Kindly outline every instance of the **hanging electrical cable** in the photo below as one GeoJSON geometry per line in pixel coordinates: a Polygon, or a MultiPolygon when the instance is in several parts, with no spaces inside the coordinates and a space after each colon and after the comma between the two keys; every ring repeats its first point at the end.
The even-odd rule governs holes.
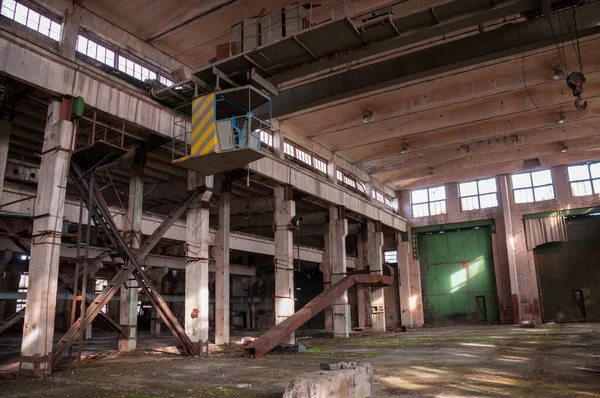
{"type": "Polygon", "coordinates": [[[551,18],[548,19],[553,37],[555,37],[555,44],[559,60],[560,66],[565,74],[567,86],[572,90],[573,96],[577,97],[574,103],[577,110],[585,110],[588,105],[587,101],[582,102],[583,85],[586,80],[583,71],[583,64],[579,40],[577,21],[577,4],[572,4],[574,27],[574,32],[572,32],[567,19],[563,10],[557,12],[559,29],[559,36],[557,37],[551,18]],[[568,69],[567,60],[564,47],[564,43],[562,40],[563,34],[561,24],[561,14],[567,29],[566,35],[571,38],[571,42],[578,62],[579,70],[568,74],[568,69]],[[575,37],[575,41],[573,41],[573,34],[575,37]]]}

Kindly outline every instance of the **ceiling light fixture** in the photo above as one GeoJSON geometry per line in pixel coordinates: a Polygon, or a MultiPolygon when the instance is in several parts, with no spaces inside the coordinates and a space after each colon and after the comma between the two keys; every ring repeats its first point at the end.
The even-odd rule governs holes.
{"type": "Polygon", "coordinates": [[[563,111],[561,109],[560,118],[558,122],[559,124],[563,124],[567,122],[568,119],[567,118],[563,111]]]}
{"type": "Polygon", "coordinates": [[[566,79],[566,75],[564,71],[559,67],[557,67],[554,72],[553,75],[553,79],[558,81],[559,80],[564,80],[566,79]]]}
{"type": "Polygon", "coordinates": [[[403,145],[400,152],[402,154],[408,154],[410,150],[408,144],[403,144],[403,145]]]}
{"type": "Polygon", "coordinates": [[[373,116],[373,115],[372,111],[368,110],[365,110],[362,121],[364,122],[362,123],[368,123],[372,122],[373,116]]]}
{"type": "Polygon", "coordinates": [[[567,153],[569,151],[569,147],[564,143],[562,144],[561,153],[567,153]]]}

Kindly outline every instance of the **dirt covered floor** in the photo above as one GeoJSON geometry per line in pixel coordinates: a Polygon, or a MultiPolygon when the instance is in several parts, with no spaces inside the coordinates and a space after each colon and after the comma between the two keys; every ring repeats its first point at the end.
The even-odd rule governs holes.
{"type": "MultiPolygon", "coordinates": [[[[374,370],[374,397],[457,397],[461,396],[562,397],[600,397],[600,324],[565,324],[540,326],[529,329],[511,326],[426,328],[405,333],[388,333],[380,335],[356,334],[346,340],[308,338],[299,341],[309,349],[307,354],[273,354],[257,359],[241,357],[239,349],[231,348],[224,350],[216,348],[208,359],[186,358],[176,355],[169,336],[158,339],[142,336],[139,343],[141,348],[137,353],[125,355],[108,353],[106,347],[116,346],[113,336],[102,335],[86,345],[86,352],[89,356],[79,371],[56,371],[50,379],[38,380],[18,378],[9,371],[15,367],[9,363],[0,368],[0,397],[119,397],[126,398],[149,397],[280,397],[287,383],[296,376],[316,370],[321,362],[351,361],[372,363],[374,370]]],[[[9,350],[16,343],[0,339],[0,348],[9,350]]]]}

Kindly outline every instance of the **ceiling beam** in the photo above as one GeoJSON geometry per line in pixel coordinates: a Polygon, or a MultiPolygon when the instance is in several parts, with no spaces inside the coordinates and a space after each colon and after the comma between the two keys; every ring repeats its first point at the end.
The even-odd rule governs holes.
{"type": "MultiPolygon", "coordinates": [[[[465,67],[552,45],[556,42],[548,23],[545,19],[540,18],[515,24],[428,48],[409,54],[341,73],[281,92],[273,101],[273,117],[281,116],[335,101],[386,88],[395,85],[465,67]]],[[[600,33],[600,3],[593,3],[578,7],[577,24],[580,38],[600,33]]],[[[559,26],[560,13],[551,16],[553,26],[559,26]]],[[[562,39],[571,39],[564,29],[562,39]]]]}
{"type": "MultiPolygon", "coordinates": [[[[416,114],[407,115],[389,120],[384,123],[377,123],[364,126],[360,129],[356,128],[313,137],[314,140],[329,148],[340,150],[358,147],[365,153],[368,149],[363,146],[374,143],[437,130],[466,126],[503,116],[513,116],[532,111],[540,110],[560,105],[566,108],[574,109],[573,103],[575,99],[564,81],[553,81],[553,82],[526,88],[504,95],[485,98],[452,105],[444,108],[416,114]]],[[[585,98],[600,96],[600,71],[586,75],[588,82],[585,87],[585,98]]]]}
{"type": "MultiPolygon", "coordinates": [[[[377,174],[378,177],[390,183],[396,184],[402,181],[417,178],[423,178],[427,177],[431,174],[436,175],[440,175],[457,173],[468,169],[479,168],[490,165],[498,165],[553,155],[561,152],[563,146],[563,142],[552,142],[544,144],[529,146],[519,149],[506,148],[507,150],[499,152],[476,155],[461,159],[447,161],[443,161],[431,168],[407,168],[399,170],[389,171],[377,174]]],[[[595,135],[569,141],[567,145],[570,151],[577,152],[600,148],[600,133],[595,135]]]]}
{"type": "Polygon", "coordinates": [[[394,186],[398,189],[405,190],[432,186],[455,182],[491,177],[504,174],[509,174],[548,168],[561,165],[592,161],[600,159],[600,149],[585,150],[587,151],[562,153],[539,157],[540,166],[534,169],[529,169],[525,170],[523,167],[524,161],[516,161],[507,163],[500,165],[487,165],[479,168],[471,169],[449,174],[441,175],[436,175],[424,178],[416,178],[404,181],[394,186]]]}
{"type": "Polygon", "coordinates": [[[373,173],[378,173],[396,170],[412,170],[427,167],[434,167],[443,162],[509,150],[518,151],[533,146],[544,144],[560,142],[568,143],[572,140],[600,133],[600,118],[593,118],[583,123],[573,122],[516,133],[492,137],[474,141],[466,141],[462,144],[453,144],[437,148],[432,150],[412,151],[407,154],[400,154],[362,163],[360,166],[373,173]]]}
{"type": "Polygon", "coordinates": [[[425,134],[418,134],[408,137],[403,137],[364,146],[362,150],[369,154],[361,159],[367,161],[386,158],[392,156],[397,156],[401,151],[404,145],[408,145],[410,151],[415,152],[437,148],[450,145],[459,145],[488,138],[520,133],[541,128],[551,128],[556,127],[562,110],[570,123],[580,122],[593,124],[594,119],[600,116],[600,110],[590,106],[584,111],[579,111],[570,106],[558,105],[548,108],[511,115],[497,117],[485,121],[431,131],[425,134]]]}
{"type": "MultiPolygon", "coordinates": [[[[343,130],[351,132],[353,128],[365,128],[362,118],[366,108],[373,112],[373,122],[368,125],[388,122],[402,116],[419,114],[474,100],[481,101],[497,95],[507,95],[540,85],[556,82],[553,77],[558,61],[556,47],[552,46],[542,50],[493,63],[446,75],[395,87],[382,93],[344,103],[338,103],[289,118],[282,118],[300,128],[309,137],[343,130]]],[[[585,56],[586,75],[600,70],[600,53],[595,50],[599,44],[600,38],[589,38],[581,41],[581,51],[585,56]]],[[[575,59],[576,54],[570,45],[564,49],[567,60],[575,59]]]]}

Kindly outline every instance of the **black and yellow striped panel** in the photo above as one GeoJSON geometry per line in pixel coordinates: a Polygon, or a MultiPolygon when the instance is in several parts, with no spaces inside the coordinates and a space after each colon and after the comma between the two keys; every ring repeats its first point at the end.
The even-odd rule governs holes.
{"type": "Polygon", "coordinates": [[[191,148],[189,156],[193,157],[205,155],[212,152],[218,153],[218,141],[216,132],[215,111],[215,94],[212,93],[207,95],[194,99],[192,103],[192,127],[189,140],[191,148]]]}

